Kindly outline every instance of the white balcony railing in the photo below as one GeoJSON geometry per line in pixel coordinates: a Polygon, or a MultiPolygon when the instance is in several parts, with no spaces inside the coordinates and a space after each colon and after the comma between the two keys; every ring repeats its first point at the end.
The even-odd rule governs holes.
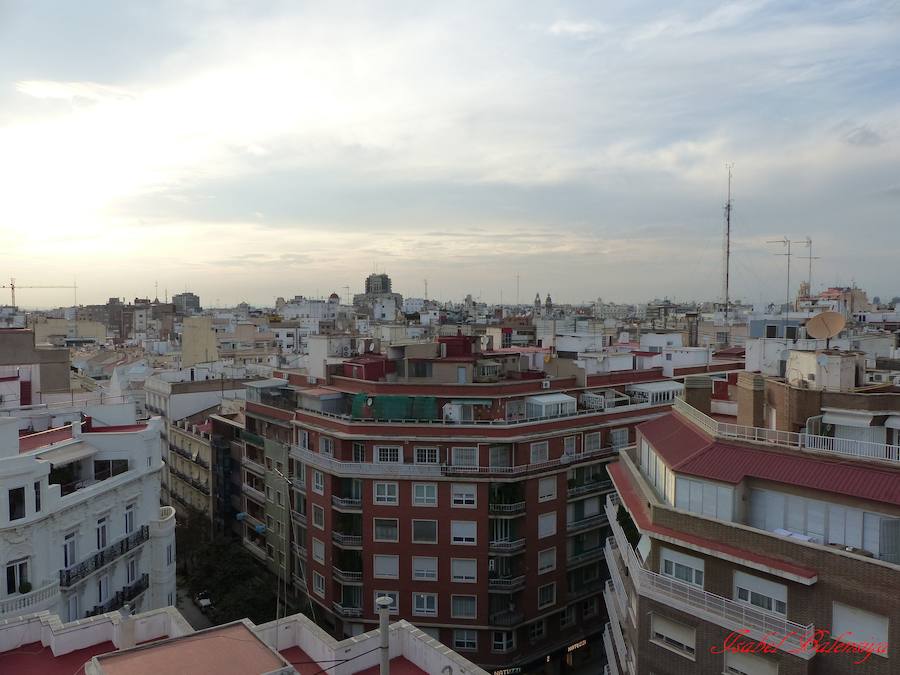
{"type": "Polygon", "coordinates": [[[48,602],[59,593],[59,580],[57,579],[27,593],[20,594],[16,594],[0,602],[0,617],[9,616],[16,614],[36,612],[47,608],[48,602]]]}
{"type": "Polygon", "coordinates": [[[810,638],[816,633],[813,624],[803,625],[789,620],[784,616],[714,594],[692,585],[644,568],[615,518],[618,505],[618,496],[609,495],[606,506],[617,550],[624,560],[636,590],[640,594],[735,631],[746,630],[749,637],[767,642],[787,652],[809,658],[813,655],[809,650],[810,638]]]}
{"type": "Polygon", "coordinates": [[[895,445],[801,433],[791,432],[719,422],[699,411],[682,399],[676,398],[674,409],[710,435],[720,438],[735,439],[750,442],[813,450],[835,454],[870,459],[875,459],[900,463],[900,445],[895,445]]]}
{"type": "Polygon", "coordinates": [[[608,582],[603,595],[610,621],[611,631],[614,646],[619,661],[628,672],[634,673],[634,666],[624,638],[615,605],[612,596],[614,592],[611,582],[608,582]]]}
{"type": "Polygon", "coordinates": [[[604,526],[607,524],[607,517],[605,513],[598,513],[598,514],[577,520],[567,522],[567,531],[571,533],[593,528],[604,526]]]}
{"type": "Polygon", "coordinates": [[[604,551],[607,565],[617,601],[623,618],[629,615],[628,609],[629,605],[628,600],[628,596],[622,579],[620,573],[615,554],[616,546],[614,538],[608,538],[604,551]]]}
{"type": "Polygon", "coordinates": [[[606,653],[608,665],[606,666],[607,670],[606,672],[612,675],[619,675],[617,663],[617,657],[613,646],[611,634],[612,631],[609,623],[607,623],[603,635],[604,648],[606,653]]]}
{"type": "Polygon", "coordinates": [[[513,540],[494,540],[489,542],[489,548],[499,551],[509,552],[524,548],[525,544],[525,539],[523,538],[513,540]]]}

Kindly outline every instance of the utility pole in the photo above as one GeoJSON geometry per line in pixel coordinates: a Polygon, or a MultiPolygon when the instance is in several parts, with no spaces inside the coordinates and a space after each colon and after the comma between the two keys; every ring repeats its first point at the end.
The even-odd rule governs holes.
{"type": "Polygon", "coordinates": [[[520,286],[520,276],[518,272],[516,275],[516,304],[518,307],[520,300],[519,294],[520,286]]]}
{"type": "Polygon", "coordinates": [[[724,288],[723,292],[724,300],[724,319],[726,330],[728,329],[729,310],[730,298],[730,255],[731,221],[732,203],[731,192],[732,172],[733,164],[725,164],[728,171],[728,197],[724,208],[725,216],[724,251],[723,282],[724,288]]]}
{"type": "Polygon", "coordinates": [[[783,324],[784,324],[783,335],[783,339],[787,341],[787,331],[790,302],[790,267],[791,249],[792,241],[785,236],[782,240],[771,240],[767,243],[780,243],[786,248],[786,252],[775,255],[785,256],[787,261],[786,299],[783,324]]]}

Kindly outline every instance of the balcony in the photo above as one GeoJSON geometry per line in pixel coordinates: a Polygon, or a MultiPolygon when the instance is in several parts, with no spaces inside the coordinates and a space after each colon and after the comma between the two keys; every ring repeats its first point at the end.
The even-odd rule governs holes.
{"type": "Polygon", "coordinates": [[[333,607],[336,614],[345,617],[356,618],[362,616],[362,607],[346,606],[343,605],[338,601],[333,602],[333,607]]]}
{"type": "Polygon", "coordinates": [[[513,577],[497,577],[489,578],[489,589],[493,591],[506,592],[511,592],[521,590],[525,584],[525,576],[523,575],[513,577]]]}
{"type": "Polygon", "coordinates": [[[589,517],[569,522],[568,521],[567,528],[568,533],[574,533],[583,531],[608,525],[608,519],[605,513],[601,513],[589,517]]]}
{"type": "Polygon", "coordinates": [[[516,609],[512,609],[491,613],[489,617],[489,624],[492,626],[497,626],[510,627],[519,625],[524,620],[524,613],[516,609]]]}
{"type": "Polygon", "coordinates": [[[261,504],[265,504],[265,497],[264,493],[252,487],[248,483],[243,483],[241,487],[243,493],[257,502],[261,504]]]}
{"type": "Polygon", "coordinates": [[[608,663],[604,669],[604,675],[619,675],[618,667],[616,661],[616,655],[613,647],[611,635],[611,627],[609,623],[606,623],[603,635],[603,641],[608,663]]]}
{"type": "Polygon", "coordinates": [[[611,581],[622,617],[629,616],[629,609],[628,597],[621,574],[617,560],[615,539],[608,538],[604,551],[607,566],[610,573],[611,581]]]}
{"type": "Polygon", "coordinates": [[[577,588],[568,592],[567,598],[569,602],[590,596],[602,592],[604,588],[604,583],[600,578],[580,584],[577,588]]]}
{"type": "Polygon", "coordinates": [[[65,588],[71,587],[92,573],[109,564],[148,541],[149,537],[149,526],[145,525],[136,531],[79,563],[67,569],[59,571],[59,586],[65,588]]]}
{"type": "Polygon", "coordinates": [[[489,509],[492,514],[507,515],[516,515],[524,513],[526,509],[526,501],[521,501],[519,502],[506,504],[500,503],[493,503],[489,504],[489,509]]]}
{"type": "Polygon", "coordinates": [[[525,539],[523,538],[513,540],[497,540],[488,542],[490,551],[494,553],[509,554],[517,552],[524,549],[525,545],[525,539]]]}
{"type": "Polygon", "coordinates": [[[241,438],[252,445],[261,448],[265,448],[265,442],[263,437],[259,435],[246,430],[241,430],[241,438]]]}
{"type": "Polygon", "coordinates": [[[18,614],[35,612],[50,608],[55,605],[55,599],[59,592],[59,582],[55,580],[27,593],[17,594],[0,601],[0,616],[6,617],[18,614]]]}
{"type": "Polygon", "coordinates": [[[173,466],[169,465],[169,473],[175,476],[195,489],[206,495],[210,495],[210,489],[207,484],[202,481],[180,471],[173,466]]]}
{"type": "Polygon", "coordinates": [[[95,605],[93,609],[85,613],[87,617],[95,616],[117,610],[135,599],[149,588],[149,574],[143,574],[140,579],[119,591],[105,603],[99,605],[95,605]]]}
{"type": "Polygon", "coordinates": [[[336,567],[333,567],[332,572],[335,579],[343,583],[362,583],[363,574],[362,571],[350,571],[342,570],[336,567]]]}
{"type": "Polygon", "coordinates": [[[332,539],[334,543],[342,547],[357,548],[362,548],[362,536],[360,535],[345,534],[340,532],[334,531],[332,534],[332,539]]]}
{"type": "Polygon", "coordinates": [[[241,464],[246,468],[262,476],[265,474],[265,467],[261,464],[255,461],[248,456],[245,455],[241,457],[241,464]]]}
{"type": "Polygon", "coordinates": [[[814,625],[803,625],[790,621],[784,616],[713,594],[690,584],[657,573],[644,568],[615,518],[619,501],[617,495],[610,495],[607,499],[606,509],[610,522],[618,554],[623,559],[636,590],[640,594],[733,631],[747,630],[747,636],[758,641],[764,640],[782,650],[809,659],[815,654],[811,649],[811,639],[815,633],[814,625]]]}
{"type": "Polygon", "coordinates": [[[583,550],[577,553],[570,554],[567,559],[569,567],[572,567],[592,562],[601,558],[604,552],[603,547],[597,546],[592,548],[583,550]]]}
{"type": "Polygon", "coordinates": [[[332,503],[334,507],[340,510],[350,510],[354,511],[361,510],[362,506],[362,500],[359,498],[347,498],[335,496],[332,496],[332,503]]]}
{"type": "Polygon", "coordinates": [[[612,490],[612,482],[608,480],[604,481],[594,481],[585,483],[568,488],[567,492],[567,496],[569,499],[581,496],[589,495],[595,493],[608,491],[612,490]]]}

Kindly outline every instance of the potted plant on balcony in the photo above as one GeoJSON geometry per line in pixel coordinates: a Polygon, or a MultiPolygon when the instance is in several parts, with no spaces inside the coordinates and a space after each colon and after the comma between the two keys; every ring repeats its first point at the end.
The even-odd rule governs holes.
{"type": "Polygon", "coordinates": [[[28,580],[24,580],[19,583],[18,592],[21,594],[26,594],[32,591],[32,585],[28,580]]]}

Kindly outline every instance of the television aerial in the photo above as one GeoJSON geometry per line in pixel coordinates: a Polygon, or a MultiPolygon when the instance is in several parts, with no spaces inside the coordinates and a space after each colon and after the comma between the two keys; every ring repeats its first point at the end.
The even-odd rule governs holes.
{"type": "Polygon", "coordinates": [[[808,320],[805,327],[807,335],[813,338],[826,340],[826,349],[830,339],[838,335],[844,328],[846,324],[846,319],[842,314],[832,311],[826,311],[820,313],[808,320]]]}

